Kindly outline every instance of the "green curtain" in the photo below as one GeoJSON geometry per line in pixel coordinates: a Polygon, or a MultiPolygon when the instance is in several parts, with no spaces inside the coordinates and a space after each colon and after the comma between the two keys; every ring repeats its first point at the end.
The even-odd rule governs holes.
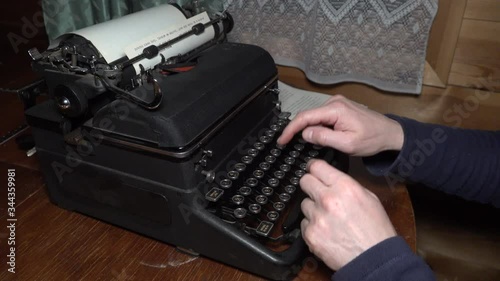
{"type": "MultiPolygon", "coordinates": [[[[46,28],[50,41],[56,38],[60,35],[92,25],[119,17],[124,15],[167,3],[176,3],[182,6],[191,4],[192,0],[42,0],[42,4],[46,28]]],[[[197,0],[208,11],[221,10],[224,0],[197,0]]]]}

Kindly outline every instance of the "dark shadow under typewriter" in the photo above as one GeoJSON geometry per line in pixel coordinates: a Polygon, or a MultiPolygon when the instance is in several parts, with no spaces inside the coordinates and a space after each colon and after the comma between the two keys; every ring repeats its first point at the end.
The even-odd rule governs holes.
{"type": "Polygon", "coordinates": [[[87,43],[71,40],[49,54],[32,53],[36,69],[44,74],[52,99],[26,110],[27,121],[32,127],[40,162],[51,200],[61,207],[79,212],[262,276],[273,279],[288,279],[294,276],[308,253],[300,234],[300,203],[304,197],[299,185],[309,159],[321,157],[346,172],[348,157],[335,151],[309,144],[297,137],[285,147],[276,146],[276,140],[288,122],[289,115],[281,112],[275,62],[266,51],[256,46],[228,43],[218,40],[176,61],[166,60],[153,69],[128,77],[125,63],[113,68],[89,54],[78,53],[78,48],[87,43]],[[183,71],[176,73],[178,63],[183,71]]]}

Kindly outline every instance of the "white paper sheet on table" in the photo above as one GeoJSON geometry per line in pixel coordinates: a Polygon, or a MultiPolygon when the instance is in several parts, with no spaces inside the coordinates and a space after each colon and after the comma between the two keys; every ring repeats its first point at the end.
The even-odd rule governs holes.
{"type": "Polygon", "coordinates": [[[329,95],[308,91],[303,90],[292,87],[280,81],[279,80],[280,98],[282,105],[282,111],[284,111],[292,113],[291,120],[295,117],[298,112],[313,108],[318,107],[324,104],[331,96],[329,95]]]}

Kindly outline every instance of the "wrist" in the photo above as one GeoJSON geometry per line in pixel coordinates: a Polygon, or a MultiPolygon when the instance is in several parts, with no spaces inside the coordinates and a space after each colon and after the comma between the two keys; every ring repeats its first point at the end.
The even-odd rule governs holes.
{"type": "Polygon", "coordinates": [[[404,132],[402,127],[400,123],[395,120],[388,118],[389,124],[390,122],[389,130],[387,136],[386,146],[386,150],[390,150],[399,151],[402,149],[404,142],[404,132]]]}

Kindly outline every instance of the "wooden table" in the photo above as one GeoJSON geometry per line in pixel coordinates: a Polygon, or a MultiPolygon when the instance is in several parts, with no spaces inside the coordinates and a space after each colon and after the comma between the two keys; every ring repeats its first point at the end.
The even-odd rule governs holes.
{"type": "MultiPolygon", "coordinates": [[[[0,147],[0,171],[2,178],[0,192],[0,280],[195,280],[263,280],[258,277],[206,258],[190,256],[179,252],[173,247],[77,213],[66,211],[50,203],[36,157],[27,158],[24,152],[17,149],[16,144],[12,140],[0,147]],[[6,195],[7,169],[16,169],[16,216],[18,220],[16,227],[16,275],[6,272],[7,233],[6,224],[6,195]]],[[[412,248],[416,249],[416,236],[414,215],[410,199],[406,188],[400,185],[391,189],[383,178],[375,178],[367,174],[358,158],[351,161],[350,174],[379,196],[399,234],[404,237],[412,248]]],[[[2,114],[0,135],[22,123],[22,106],[15,96],[1,95],[0,108],[2,114]]],[[[298,276],[297,280],[330,280],[332,272],[321,263],[313,264],[309,263],[298,276]]]]}

